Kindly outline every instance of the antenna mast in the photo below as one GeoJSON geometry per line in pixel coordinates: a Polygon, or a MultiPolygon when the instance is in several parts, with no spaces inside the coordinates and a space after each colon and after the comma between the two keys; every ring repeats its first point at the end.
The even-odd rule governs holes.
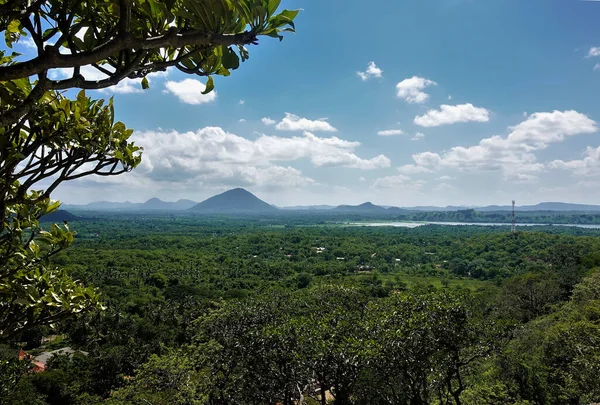
{"type": "Polygon", "coordinates": [[[511,232],[514,233],[516,232],[516,228],[515,211],[515,200],[512,200],[512,221],[511,232]]]}

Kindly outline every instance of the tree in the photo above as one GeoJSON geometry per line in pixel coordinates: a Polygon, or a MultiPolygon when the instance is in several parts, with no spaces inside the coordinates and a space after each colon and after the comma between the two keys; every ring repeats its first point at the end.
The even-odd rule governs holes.
{"type": "Polygon", "coordinates": [[[277,13],[281,0],[89,0],[0,0],[0,26],[7,50],[27,36],[35,43],[36,54],[20,61],[18,53],[0,52],[0,339],[6,339],[31,326],[54,323],[64,317],[100,305],[96,292],[71,279],[64,271],[51,265],[50,258],[69,245],[75,236],[68,226],[52,225],[48,231],[41,229],[39,217],[57,210],[60,204],[50,199],[51,193],[63,182],[91,175],[112,176],[130,171],[141,162],[141,148],[128,141],[133,131],[120,122],[115,122],[112,98],[108,103],[85,96],[85,91],[113,86],[125,79],[141,79],[142,88],[148,88],[147,74],[172,67],[184,73],[207,77],[206,94],[214,88],[213,75],[227,76],[249,57],[246,45],[257,44],[259,35],[282,38],[281,33],[295,30],[293,20],[299,12],[286,10],[277,13]],[[49,73],[56,68],[73,70],[69,78],[57,80],[49,73]],[[73,101],[64,91],[75,88],[82,89],[73,101]],[[95,81],[89,78],[90,70],[104,77],[95,81]]]}

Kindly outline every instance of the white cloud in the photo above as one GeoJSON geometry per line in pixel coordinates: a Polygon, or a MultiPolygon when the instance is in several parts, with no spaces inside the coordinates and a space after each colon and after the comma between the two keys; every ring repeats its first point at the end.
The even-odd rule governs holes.
{"type": "Polygon", "coordinates": [[[569,161],[559,160],[555,160],[549,163],[548,167],[552,169],[559,169],[572,171],[574,174],[581,175],[596,175],[600,174],[600,147],[595,148],[591,147],[588,147],[584,153],[584,157],[580,160],[573,160],[569,161]]]}
{"type": "Polygon", "coordinates": [[[454,180],[454,178],[450,176],[446,175],[444,175],[439,177],[438,176],[437,180],[442,181],[449,181],[454,180]]]}
{"type": "Polygon", "coordinates": [[[593,70],[595,71],[600,70],[600,63],[598,63],[594,66],[593,70]]]}
{"type": "Polygon", "coordinates": [[[239,104],[242,105],[244,105],[246,103],[245,100],[239,100],[239,104]]]}
{"type": "Polygon", "coordinates": [[[269,117],[263,117],[261,120],[263,124],[264,124],[268,126],[274,125],[277,122],[269,117]]]}
{"type": "Polygon", "coordinates": [[[437,193],[443,192],[447,192],[456,191],[456,188],[453,186],[449,184],[445,183],[440,183],[432,188],[432,192],[433,191],[437,193]]]}
{"type": "Polygon", "coordinates": [[[452,100],[452,96],[450,95],[448,95],[448,100],[452,100]]]}
{"type": "MultiPolygon", "coordinates": [[[[543,112],[529,115],[526,120],[513,127],[509,128],[510,132],[506,138],[498,136],[482,139],[478,145],[468,147],[456,146],[441,154],[428,151],[413,155],[413,159],[417,165],[423,166],[433,169],[453,168],[465,171],[483,171],[500,170],[507,174],[529,172],[538,172],[544,169],[544,164],[537,162],[537,158],[532,152],[544,149],[551,143],[561,142],[568,136],[593,133],[598,131],[596,123],[585,115],[575,111],[565,111],[543,112]]],[[[523,177],[519,180],[527,180],[523,177]]]]}
{"type": "Polygon", "coordinates": [[[143,79],[125,79],[117,84],[116,86],[110,88],[110,90],[107,89],[104,91],[109,92],[109,91],[114,93],[123,94],[140,93],[144,91],[142,88],[141,81],[143,79]]]}
{"type": "Polygon", "coordinates": [[[146,187],[180,184],[195,188],[200,184],[207,186],[255,186],[265,188],[303,187],[318,184],[315,180],[305,176],[296,168],[289,166],[290,162],[307,158],[314,166],[321,167],[332,166],[354,168],[366,170],[390,166],[389,159],[382,155],[369,159],[363,159],[353,152],[361,143],[347,141],[336,137],[322,138],[309,133],[300,136],[284,137],[261,135],[254,141],[225,131],[218,127],[207,127],[194,132],[179,133],[175,131],[167,132],[158,131],[136,132],[131,139],[144,148],[142,163],[129,176],[117,176],[117,180],[122,177],[131,181],[132,176],[146,187]]]}
{"type": "Polygon", "coordinates": [[[423,166],[419,166],[411,164],[410,164],[399,167],[397,170],[399,173],[406,174],[410,174],[429,173],[433,171],[423,166]]]}
{"type": "Polygon", "coordinates": [[[289,113],[285,113],[285,117],[274,127],[278,130],[285,131],[316,131],[335,132],[338,130],[335,128],[324,119],[310,120],[306,118],[302,118],[296,115],[289,113]]]}
{"type": "Polygon", "coordinates": [[[358,180],[361,182],[366,182],[366,178],[361,176],[358,180]]]}
{"type": "MultiPolygon", "coordinates": [[[[98,90],[101,92],[111,94],[123,94],[140,93],[144,91],[141,84],[142,80],[141,78],[137,79],[123,79],[116,85],[98,90]]],[[[108,76],[92,66],[83,66],[80,71],[80,73],[86,80],[93,81],[105,80],[108,76]]],[[[49,70],[49,78],[53,80],[57,80],[69,78],[73,76],[73,68],[58,68],[49,70]]],[[[146,76],[151,87],[156,79],[163,79],[168,75],[168,71],[159,71],[151,73],[146,76]]]]}
{"type": "Polygon", "coordinates": [[[301,158],[309,158],[315,166],[338,166],[362,169],[366,170],[386,167],[390,167],[390,161],[385,155],[379,155],[370,159],[362,159],[353,153],[354,149],[361,145],[359,142],[346,141],[336,137],[326,138],[320,138],[306,131],[302,137],[298,136],[290,138],[285,138],[274,136],[262,136],[254,142],[260,150],[264,153],[268,152],[271,160],[280,160],[284,161],[295,160],[301,158]]]}
{"type": "Polygon", "coordinates": [[[391,136],[402,135],[405,133],[400,129],[390,129],[388,130],[382,130],[377,132],[377,135],[382,136],[391,136]]]}
{"type": "Polygon", "coordinates": [[[419,77],[413,76],[412,78],[406,79],[400,82],[396,85],[397,97],[401,98],[410,103],[423,103],[427,101],[429,97],[429,95],[423,91],[426,87],[438,85],[434,81],[419,77]]]}
{"type": "Polygon", "coordinates": [[[452,105],[441,105],[439,110],[429,110],[425,115],[414,117],[414,124],[425,127],[434,127],[449,124],[471,122],[489,122],[489,110],[484,108],[476,107],[469,103],[468,104],[452,105]]]}
{"type": "Polygon", "coordinates": [[[32,38],[28,36],[27,37],[23,36],[22,35],[17,43],[17,44],[21,45],[25,48],[29,49],[33,49],[37,50],[37,46],[32,38]]]}
{"type": "Polygon", "coordinates": [[[240,121],[238,122],[242,123],[246,122],[246,119],[242,118],[238,120],[240,121]]]}
{"type": "Polygon", "coordinates": [[[418,132],[410,139],[413,141],[415,141],[423,139],[426,136],[422,133],[418,132]]]}
{"type": "Polygon", "coordinates": [[[167,81],[165,84],[165,91],[174,95],[182,102],[187,104],[198,105],[211,102],[215,100],[218,94],[214,90],[207,94],[202,94],[206,87],[204,83],[194,79],[187,78],[179,82],[171,81],[167,81]]]}
{"type": "Polygon", "coordinates": [[[357,75],[364,81],[368,80],[370,78],[381,78],[382,76],[383,71],[379,68],[376,65],[374,61],[370,61],[365,72],[357,72],[357,75]]]}
{"type": "Polygon", "coordinates": [[[588,52],[587,58],[588,57],[595,57],[600,56],[600,47],[591,47],[588,52]]]}
{"type": "Polygon", "coordinates": [[[399,175],[381,177],[375,180],[372,187],[378,189],[406,189],[411,190],[420,189],[426,182],[422,180],[413,181],[410,177],[402,174],[397,174],[399,175]]]}
{"type": "Polygon", "coordinates": [[[534,175],[523,173],[505,173],[504,178],[505,181],[513,183],[522,184],[530,184],[535,183],[539,181],[539,177],[538,177],[534,175]]]}

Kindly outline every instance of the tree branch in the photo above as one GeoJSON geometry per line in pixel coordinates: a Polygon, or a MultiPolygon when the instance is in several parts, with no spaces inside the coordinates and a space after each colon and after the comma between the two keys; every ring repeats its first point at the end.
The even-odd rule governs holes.
{"type": "Polygon", "coordinates": [[[172,28],[166,34],[149,38],[135,38],[129,35],[121,35],[94,49],[76,54],[60,54],[58,46],[46,46],[43,54],[26,62],[22,62],[7,66],[0,66],[0,81],[12,80],[41,73],[52,68],[71,68],[93,64],[126,50],[153,50],[166,47],[180,48],[186,46],[221,46],[256,44],[257,40],[255,33],[248,31],[236,34],[216,34],[197,31],[179,32],[177,28],[172,28]]]}
{"type": "Polygon", "coordinates": [[[45,73],[40,76],[37,84],[34,87],[23,103],[22,103],[10,110],[0,116],[0,127],[6,127],[20,120],[25,115],[29,113],[48,89],[50,81],[46,78],[45,73]]]}

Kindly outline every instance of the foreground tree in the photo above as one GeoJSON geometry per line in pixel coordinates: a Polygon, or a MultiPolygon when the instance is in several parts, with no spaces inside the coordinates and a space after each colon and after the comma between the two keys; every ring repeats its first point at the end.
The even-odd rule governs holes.
{"type": "Polygon", "coordinates": [[[38,224],[41,217],[58,209],[59,202],[50,200],[51,193],[63,182],[91,175],[113,176],[130,171],[141,162],[141,149],[128,140],[133,130],[114,120],[113,103],[90,99],[83,90],[108,88],[125,79],[141,79],[142,88],[148,88],[147,74],[172,67],[184,73],[207,77],[205,93],[213,90],[213,75],[227,76],[249,57],[246,45],[257,44],[259,35],[281,38],[282,31],[294,31],[294,19],[299,11],[278,11],[280,0],[87,0],[0,0],[0,30],[4,35],[6,49],[25,39],[32,40],[37,52],[22,61],[23,55],[0,50],[0,340],[7,339],[32,326],[51,323],[71,314],[99,305],[95,291],[73,280],[63,271],[51,265],[49,259],[72,242],[74,234],[67,226],[52,225],[47,232],[38,224]],[[52,69],[67,69],[70,77],[53,80],[52,69]],[[64,91],[73,88],[83,89],[73,101],[64,91]],[[101,76],[100,80],[91,80],[90,72],[101,76]]]}

